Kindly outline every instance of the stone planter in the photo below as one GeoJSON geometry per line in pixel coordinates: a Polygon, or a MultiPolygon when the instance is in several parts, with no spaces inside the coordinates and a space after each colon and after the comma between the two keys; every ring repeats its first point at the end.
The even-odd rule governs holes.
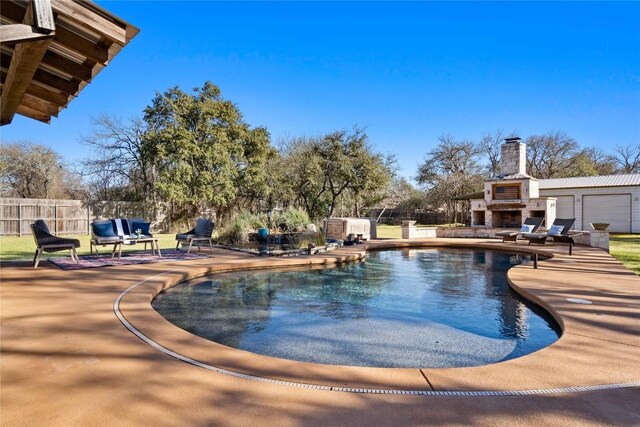
{"type": "Polygon", "coordinates": [[[611,224],[607,223],[590,223],[590,225],[594,230],[601,231],[605,231],[608,227],[611,224]]]}

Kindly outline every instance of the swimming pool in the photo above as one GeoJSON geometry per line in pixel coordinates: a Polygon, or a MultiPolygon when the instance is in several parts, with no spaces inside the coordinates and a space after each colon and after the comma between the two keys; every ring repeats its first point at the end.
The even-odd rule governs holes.
{"type": "Polygon", "coordinates": [[[559,337],[559,328],[547,313],[518,297],[508,286],[506,275],[508,268],[527,260],[524,256],[486,250],[429,248],[377,251],[372,252],[366,261],[317,270],[271,270],[225,273],[181,283],[158,295],[152,303],[154,309],[174,324],[192,333],[225,345],[259,354],[307,362],[359,366],[411,368],[476,366],[510,359],[530,353],[553,343],[559,337]]]}

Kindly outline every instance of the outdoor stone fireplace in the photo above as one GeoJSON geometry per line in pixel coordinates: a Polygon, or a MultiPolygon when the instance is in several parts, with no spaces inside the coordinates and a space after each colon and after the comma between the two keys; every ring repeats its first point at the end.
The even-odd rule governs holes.
{"type": "Polygon", "coordinates": [[[527,217],[542,217],[546,218],[544,225],[553,223],[556,216],[556,199],[551,197],[539,197],[538,180],[526,174],[526,144],[522,143],[520,138],[507,138],[501,148],[501,154],[500,175],[484,182],[484,199],[470,199],[471,211],[471,225],[475,227],[504,228],[519,228],[527,217]]]}

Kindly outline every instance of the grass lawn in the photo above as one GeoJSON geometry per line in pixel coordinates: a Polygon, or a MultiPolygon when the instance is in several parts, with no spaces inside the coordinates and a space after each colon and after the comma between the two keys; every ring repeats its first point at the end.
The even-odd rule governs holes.
{"type": "Polygon", "coordinates": [[[640,275],[640,234],[610,234],[610,251],[611,255],[624,264],[628,268],[635,272],[636,274],[640,275]]]}
{"type": "MultiPolygon", "coordinates": [[[[640,234],[610,234],[610,254],[640,276],[640,234]]],[[[0,237],[0,261],[21,260],[31,260],[35,250],[35,244],[31,235],[19,237],[0,237]]],[[[401,226],[381,225],[377,228],[378,238],[388,238],[401,239],[401,226]]],[[[175,234],[155,234],[159,239],[160,249],[175,248],[175,234]]],[[[89,235],[81,235],[79,236],[68,236],[80,239],[81,245],[78,251],[79,255],[89,255],[89,235]]],[[[142,249],[143,245],[133,245],[131,246],[123,246],[123,252],[142,249]]],[[[58,252],[59,253],[43,254],[43,258],[64,256],[68,251],[58,252]]],[[[108,253],[110,247],[99,247],[102,253],[108,253]]]]}
{"type": "MultiPolygon", "coordinates": [[[[0,261],[15,260],[32,260],[34,255],[36,246],[32,235],[18,237],[14,236],[0,237],[0,261]]],[[[175,234],[154,234],[154,237],[159,237],[159,245],[161,249],[175,248],[175,234]]],[[[79,255],[89,255],[89,247],[90,235],[75,235],[73,236],[61,236],[66,237],[75,238],[80,240],[81,246],[77,251],[79,255]]],[[[122,251],[124,252],[143,249],[145,245],[139,245],[123,246],[122,251]]],[[[48,254],[44,253],[42,258],[65,256],[69,252],[65,250],[60,252],[52,253],[48,254]]],[[[99,246],[100,254],[111,253],[111,246],[99,246]]]]}

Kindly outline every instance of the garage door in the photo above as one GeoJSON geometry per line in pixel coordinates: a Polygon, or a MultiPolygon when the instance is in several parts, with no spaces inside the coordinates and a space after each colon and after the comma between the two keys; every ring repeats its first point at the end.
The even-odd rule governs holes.
{"type": "Polygon", "coordinates": [[[574,204],[574,196],[554,196],[557,197],[556,206],[556,218],[575,218],[574,204]]]}
{"type": "Polygon", "coordinates": [[[610,224],[608,231],[615,232],[622,232],[627,233],[631,232],[631,194],[617,194],[615,195],[587,195],[583,196],[583,223],[586,229],[590,229],[589,223],[597,222],[610,224]]]}

